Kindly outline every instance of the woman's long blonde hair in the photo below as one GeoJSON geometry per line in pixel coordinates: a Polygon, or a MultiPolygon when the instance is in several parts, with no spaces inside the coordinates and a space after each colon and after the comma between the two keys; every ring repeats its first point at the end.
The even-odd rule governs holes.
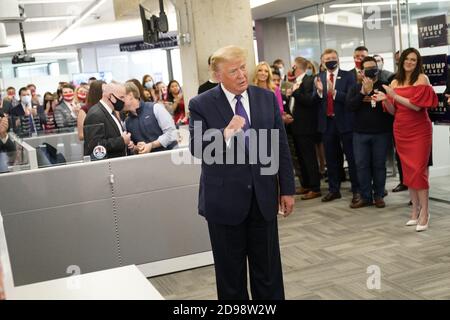
{"type": "Polygon", "coordinates": [[[275,85],[273,82],[273,76],[272,71],[270,66],[267,62],[263,61],[257,65],[255,69],[255,73],[253,79],[253,84],[258,85],[258,71],[264,66],[267,68],[268,72],[268,77],[266,81],[266,84],[270,91],[275,91],[276,86],[275,85]]]}

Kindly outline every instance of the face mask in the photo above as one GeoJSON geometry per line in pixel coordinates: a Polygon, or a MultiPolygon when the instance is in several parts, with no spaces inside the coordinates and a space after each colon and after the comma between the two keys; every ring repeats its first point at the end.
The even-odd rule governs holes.
{"type": "Polygon", "coordinates": [[[311,69],[307,69],[306,71],[306,75],[309,76],[311,76],[313,73],[311,69]]]}
{"type": "Polygon", "coordinates": [[[116,100],[116,102],[112,102],[111,99],[109,99],[113,106],[115,111],[121,112],[123,110],[125,103],[124,105],[124,101],[118,98],[113,94],[112,95],[116,100]]]}
{"type": "Polygon", "coordinates": [[[153,87],[153,81],[147,81],[144,86],[148,89],[154,88],[153,87]]]}
{"type": "Polygon", "coordinates": [[[31,103],[31,96],[26,95],[28,96],[23,96],[21,97],[21,101],[26,105],[32,104],[31,103]]]}
{"type": "Polygon", "coordinates": [[[63,94],[63,96],[64,100],[70,102],[72,101],[74,97],[74,93],[70,93],[66,94],[63,94]]]}
{"type": "Polygon", "coordinates": [[[283,67],[282,67],[278,69],[280,73],[280,74],[283,78],[284,72],[285,71],[283,67]]]}
{"type": "Polygon", "coordinates": [[[84,101],[86,99],[87,95],[86,93],[78,93],[77,96],[79,100],[84,101]]]}
{"type": "Polygon", "coordinates": [[[368,69],[364,70],[364,72],[365,76],[372,79],[377,77],[377,76],[379,72],[380,71],[376,68],[371,68],[373,69],[368,69]]]}
{"type": "Polygon", "coordinates": [[[325,65],[327,69],[331,71],[332,70],[333,70],[337,67],[338,63],[338,61],[336,60],[333,60],[325,62],[325,65]]]}
{"type": "Polygon", "coordinates": [[[382,70],[384,65],[383,64],[382,62],[378,63],[377,62],[378,69],[381,70],[382,70]]]}
{"type": "Polygon", "coordinates": [[[362,62],[362,61],[355,60],[355,67],[360,70],[361,70],[362,62]]]}

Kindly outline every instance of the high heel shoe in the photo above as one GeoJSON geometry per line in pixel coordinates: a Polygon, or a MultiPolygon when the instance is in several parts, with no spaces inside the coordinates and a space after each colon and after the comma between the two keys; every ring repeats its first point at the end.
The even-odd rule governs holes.
{"type": "Polygon", "coordinates": [[[406,224],[406,226],[414,226],[418,225],[418,220],[420,216],[421,211],[421,207],[419,210],[418,218],[416,219],[410,219],[406,224]]]}
{"type": "Polygon", "coordinates": [[[428,217],[426,225],[423,225],[417,224],[416,229],[417,232],[426,231],[428,229],[430,218],[431,217],[430,213],[428,213],[428,217]]]}

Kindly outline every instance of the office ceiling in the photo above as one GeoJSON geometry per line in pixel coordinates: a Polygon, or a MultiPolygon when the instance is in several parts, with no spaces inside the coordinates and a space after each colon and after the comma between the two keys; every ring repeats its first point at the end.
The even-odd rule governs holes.
{"type": "MultiPolygon", "coordinates": [[[[19,4],[23,5],[25,10],[25,14],[29,20],[23,23],[25,34],[32,32],[40,32],[48,30],[64,29],[76,18],[92,6],[96,4],[98,0],[19,0],[19,4]],[[47,21],[44,20],[50,17],[58,17],[63,20],[47,21]],[[45,19],[42,21],[32,21],[36,19],[45,19]]],[[[159,12],[158,0],[106,0],[102,5],[86,18],[83,22],[83,25],[103,23],[113,21],[116,19],[130,19],[139,17],[138,3],[141,1],[150,12],[155,13],[159,12]]],[[[303,8],[324,1],[302,0],[278,0],[252,9],[253,19],[262,19],[297,9],[303,8]]],[[[6,28],[8,36],[19,34],[19,27],[18,23],[7,23],[6,28]]],[[[170,14],[175,14],[173,3],[169,0],[165,0],[166,11],[170,14]]]]}
{"type": "Polygon", "coordinates": [[[254,20],[257,20],[275,16],[311,6],[317,4],[327,2],[326,0],[316,1],[318,0],[277,0],[266,4],[252,9],[252,15],[254,20]]]}

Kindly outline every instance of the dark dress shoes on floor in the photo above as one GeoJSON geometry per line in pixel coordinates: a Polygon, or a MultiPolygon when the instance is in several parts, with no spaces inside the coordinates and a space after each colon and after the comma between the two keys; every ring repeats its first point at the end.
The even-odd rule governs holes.
{"type": "Polygon", "coordinates": [[[375,199],[374,203],[377,208],[385,208],[386,206],[386,205],[383,199],[381,198],[379,199],[375,199]]]}
{"type": "Polygon", "coordinates": [[[336,199],[340,199],[342,197],[340,193],[339,192],[335,193],[329,192],[326,196],[322,198],[322,202],[328,202],[332,201],[336,199]]]}
{"type": "Polygon", "coordinates": [[[308,200],[317,198],[322,196],[321,192],[317,192],[311,191],[301,197],[302,200],[308,200]]]}
{"type": "Polygon", "coordinates": [[[399,184],[391,191],[395,193],[396,192],[400,192],[408,190],[408,187],[406,185],[399,183],[401,184],[399,184]]]}
{"type": "Polygon", "coordinates": [[[298,187],[297,189],[296,187],[296,195],[304,195],[310,192],[312,190],[301,187],[298,187]]]}
{"type": "Polygon", "coordinates": [[[355,209],[369,206],[373,205],[372,203],[365,200],[361,198],[359,200],[350,204],[350,208],[355,209]]]}
{"type": "Polygon", "coordinates": [[[353,193],[352,202],[353,203],[355,203],[361,200],[362,199],[360,194],[358,193],[353,193]]]}

